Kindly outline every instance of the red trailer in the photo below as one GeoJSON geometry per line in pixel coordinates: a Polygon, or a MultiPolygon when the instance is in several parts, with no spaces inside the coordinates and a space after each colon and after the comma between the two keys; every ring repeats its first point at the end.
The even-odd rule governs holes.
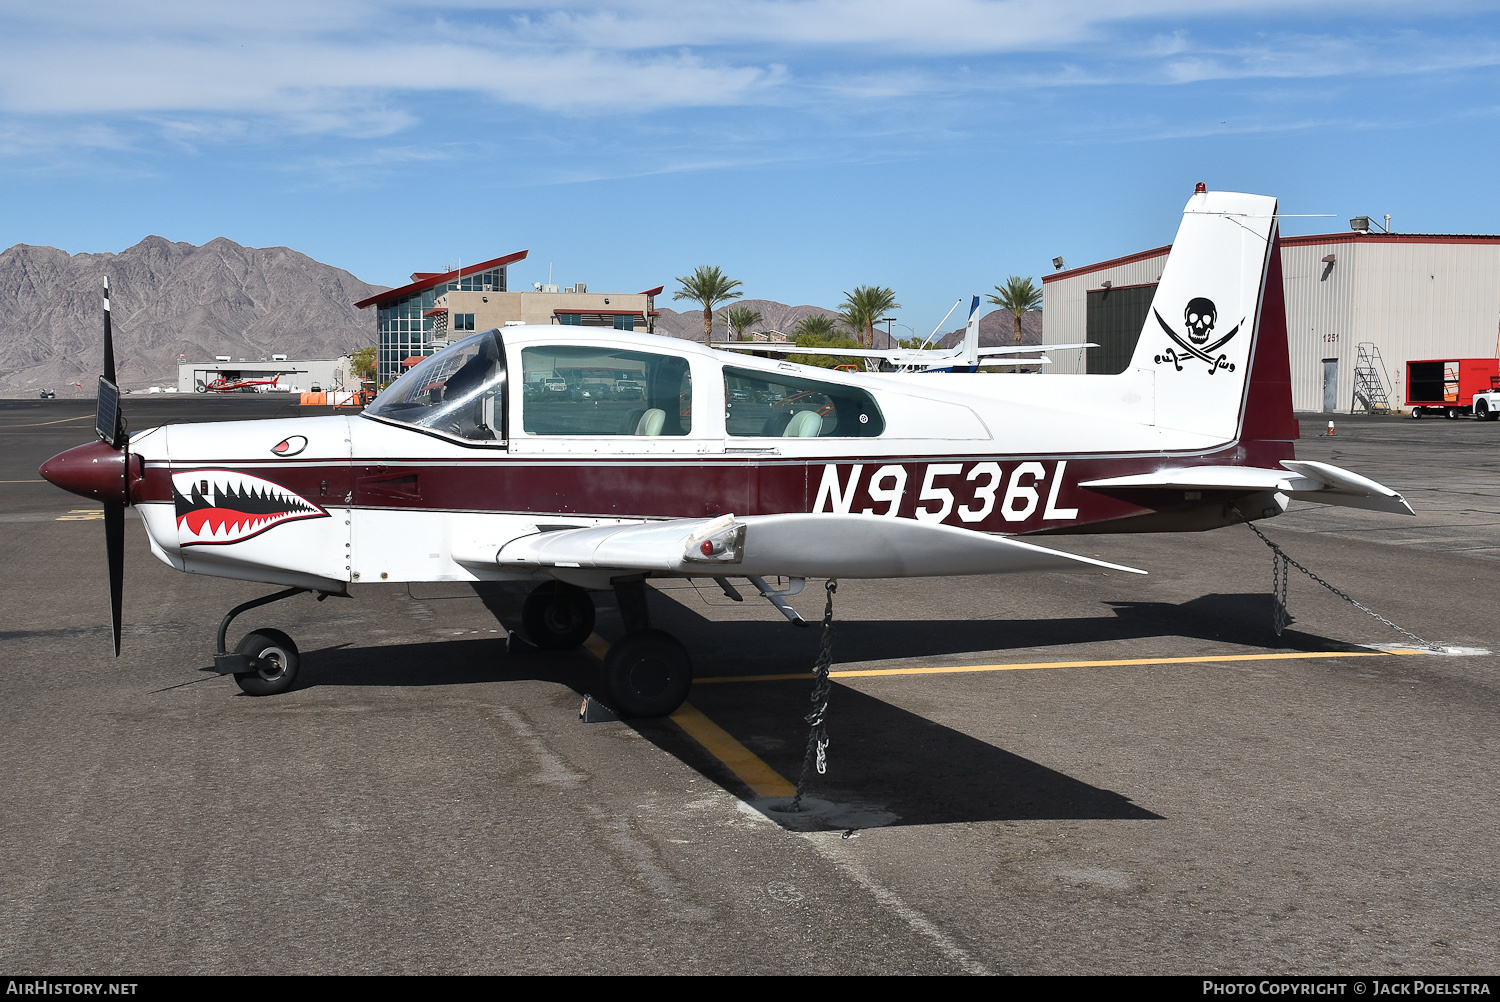
{"type": "Polygon", "coordinates": [[[1474,394],[1485,394],[1500,385],[1500,360],[1489,358],[1465,358],[1407,361],[1406,366],[1406,404],[1412,408],[1412,418],[1419,418],[1425,413],[1441,413],[1450,418],[1472,413],[1474,394]]]}

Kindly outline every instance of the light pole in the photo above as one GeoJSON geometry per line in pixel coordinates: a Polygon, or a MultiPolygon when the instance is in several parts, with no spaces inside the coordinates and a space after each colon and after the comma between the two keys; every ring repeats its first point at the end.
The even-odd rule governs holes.
{"type": "Polygon", "coordinates": [[[875,321],[875,323],[887,323],[887,329],[888,343],[887,348],[894,347],[894,342],[892,334],[892,325],[898,325],[903,326],[910,331],[912,330],[908,325],[902,324],[897,324],[894,317],[884,317],[875,321]]]}

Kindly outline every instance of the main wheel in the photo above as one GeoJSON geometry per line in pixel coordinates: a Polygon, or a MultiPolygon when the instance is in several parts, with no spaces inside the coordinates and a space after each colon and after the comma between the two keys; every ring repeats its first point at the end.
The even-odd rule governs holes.
{"type": "Polygon", "coordinates": [[[670,715],[685,701],[691,686],[692,670],[690,658],[680,643],[670,635],[656,629],[645,629],[628,634],[613,645],[605,655],[603,667],[604,685],[611,708],[627,717],[658,717],[670,715]]]}
{"type": "Polygon", "coordinates": [[[245,637],[236,648],[236,653],[249,655],[270,663],[272,667],[254,672],[234,673],[235,681],[246,694],[254,696],[274,695],[287,691],[295,681],[299,665],[298,649],[289,636],[280,631],[272,629],[258,629],[245,637]]]}
{"type": "Polygon", "coordinates": [[[527,596],[522,609],[522,627],[526,638],[539,647],[550,650],[566,650],[575,648],[582,644],[592,632],[595,622],[595,608],[592,598],[584,589],[561,582],[554,581],[540,585],[527,596]]]}

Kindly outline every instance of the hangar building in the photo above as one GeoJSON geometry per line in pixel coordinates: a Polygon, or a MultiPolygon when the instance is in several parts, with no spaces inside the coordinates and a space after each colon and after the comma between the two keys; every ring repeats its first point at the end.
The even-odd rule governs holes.
{"type": "MultiPolygon", "coordinates": [[[[1353,232],[1281,237],[1294,410],[1344,412],[1403,408],[1406,361],[1471,357],[1493,358],[1500,354],[1500,236],[1375,233],[1359,218],[1353,232]]],[[[1114,373],[1128,365],[1171,245],[1060,272],[1043,277],[1044,344],[1095,342],[1099,348],[1055,353],[1046,371],[1114,373]]]]}
{"type": "Polygon", "coordinates": [[[333,359],[297,360],[277,353],[269,359],[248,360],[219,355],[213,361],[189,362],[184,355],[179,357],[177,390],[182,393],[227,392],[279,392],[300,393],[314,390],[358,389],[358,379],[352,375],[350,356],[333,359]]]}
{"type": "Polygon", "coordinates": [[[527,258],[525,250],[447,272],[413,272],[411,283],[354,303],[357,308],[377,307],[377,380],[383,386],[416,362],[446,344],[449,337],[516,323],[602,326],[617,329],[646,331],[654,329],[654,297],[663,290],[660,286],[637,294],[590,293],[584,283],[563,287],[535,284],[531,290],[513,291],[508,288],[507,266],[527,258]]]}

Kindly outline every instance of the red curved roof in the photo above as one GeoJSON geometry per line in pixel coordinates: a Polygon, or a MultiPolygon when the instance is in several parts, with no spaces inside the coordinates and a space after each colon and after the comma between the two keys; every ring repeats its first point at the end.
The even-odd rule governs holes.
{"type": "Polygon", "coordinates": [[[472,275],[525,259],[530,251],[522,250],[511,254],[443,273],[415,273],[421,277],[407,285],[380,293],[355,303],[356,308],[362,309],[372,305],[383,305],[406,298],[438,285],[455,280],[463,274],[472,275]]]}

